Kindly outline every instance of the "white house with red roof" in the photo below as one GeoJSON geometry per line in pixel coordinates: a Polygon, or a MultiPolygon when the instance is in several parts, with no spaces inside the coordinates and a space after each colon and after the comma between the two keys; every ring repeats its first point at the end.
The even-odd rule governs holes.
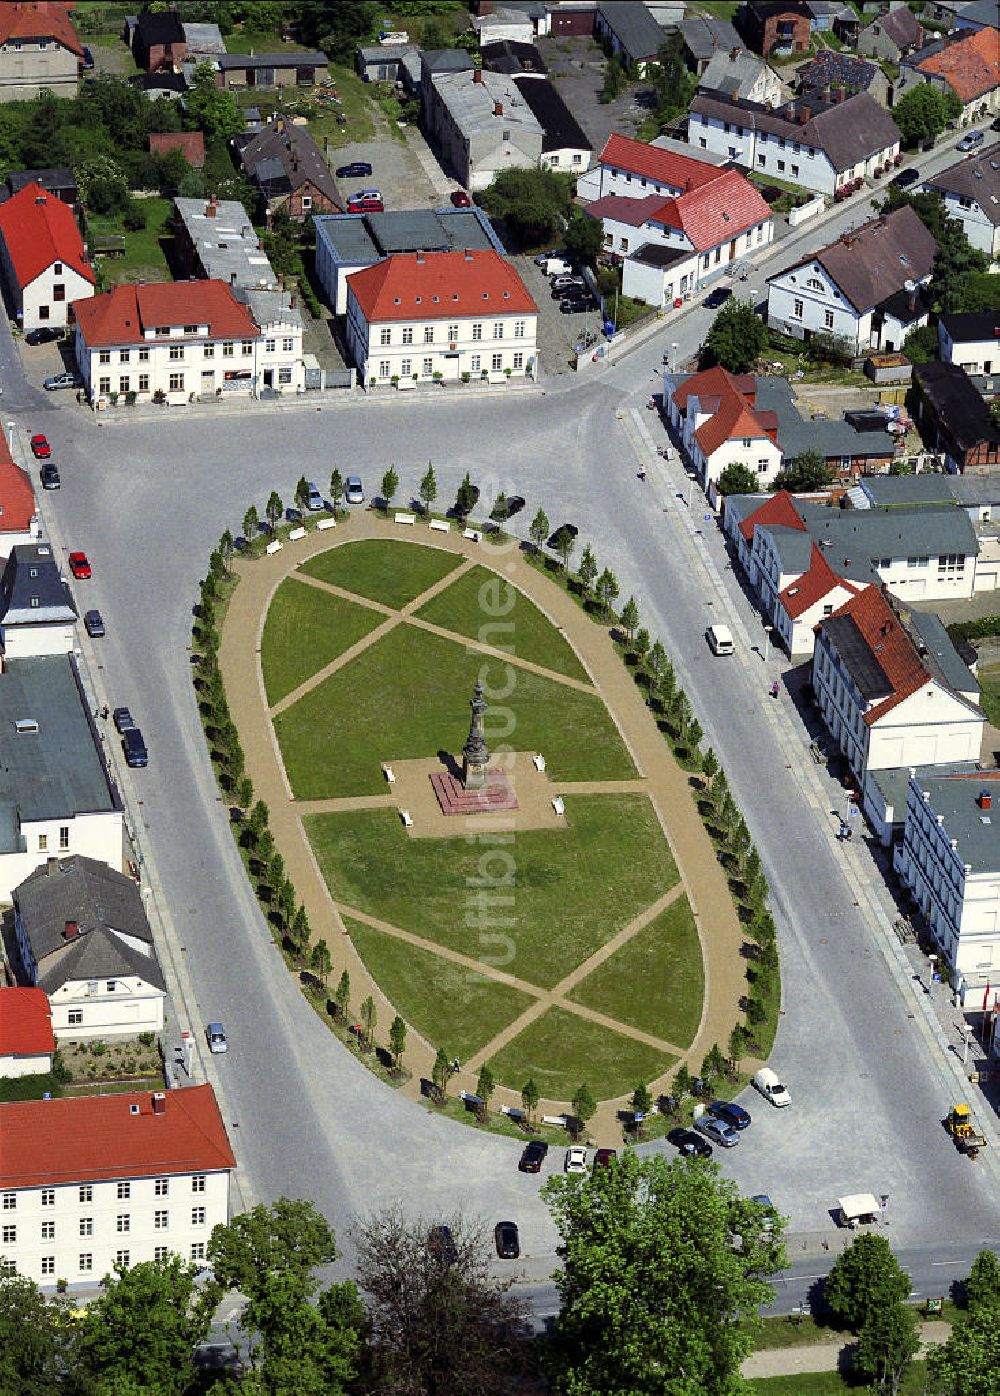
{"type": "Polygon", "coordinates": [[[479,379],[500,382],[538,376],[537,307],[514,267],[493,250],[398,254],[353,273],[347,283],[346,344],[365,386],[479,379]]]}
{"type": "Polygon", "coordinates": [[[658,194],[661,198],[674,197],[712,182],[720,173],[718,160],[708,161],[661,146],[651,144],[618,134],[611,134],[602,150],[595,167],[577,181],[577,196],[589,202],[612,194],[635,199],[658,194]]]}
{"type": "Polygon", "coordinates": [[[97,1283],[118,1264],[128,1266],[174,1255],[197,1265],[205,1260],[212,1228],[229,1221],[231,1177],[236,1162],[212,1087],[206,1084],[153,1093],[141,1092],[0,1104],[0,1192],[3,1224],[0,1233],[0,1261],[45,1289],[65,1279],[71,1287],[97,1283]]]}
{"type": "Polygon", "coordinates": [[[9,1078],[50,1073],[55,1047],[51,1009],[44,989],[30,987],[0,988],[0,1077],[9,1078]]]}
{"type": "Polygon", "coordinates": [[[61,97],[76,97],[83,60],[83,50],[68,13],[71,6],[52,0],[17,0],[13,3],[0,3],[0,102],[30,100],[47,91],[61,97]]]}
{"type": "Polygon", "coordinates": [[[303,390],[302,320],[291,299],[278,293],[246,293],[248,304],[222,281],[201,280],[169,283],[122,284],[101,295],[73,304],[76,318],[76,360],[88,394],[96,407],[132,393],[142,402],[158,396],[171,405],[227,394],[258,395],[265,390],[297,392],[303,390]],[[285,309],[268,320],[265,333],[251,312],[262,295],[273,308],[278,297],[285,309]]]}
{"type": "Polygon", "coordinates": [[[708,492],[729,464],[742,465],[757,476],[762,486],[769,484],[782,469],[783,454],[777,439],[778,422],[775,412],[756,408],[756,380],[751,376],[735,376],[719,365],[686,378],[667,398],[665,405],[670,419],[681,438],[684,450],[708,492]]]}
{"type": "Polygon", "coordinates": [[[789,581],[779,592],[773,614],[781,640],[790,655],[810,654],[814,651],[815,628],[823,618],[831,615],[864,589],[862,584],[843,577],[830,566],[821,547],[813,542],[808,568],[802,575],[789,581]]]}
{"type": "Polygon", "coordinates": [[[0,557],[7,557],[14,546],[38,543],[41,536],[41,525],[34,492],[29,474],[13,461],[5,433],[0,428],[0,557]]]}
{"type": "Polygon", "coordinates": [[[0,263],[20,327],[26,331],[45,326],[63,328],[68,324],[67,313],[71,303],[94,295],[94,272],[88,260],[73,212],[67,204],[33,181],[0,206],[0,263]]]}

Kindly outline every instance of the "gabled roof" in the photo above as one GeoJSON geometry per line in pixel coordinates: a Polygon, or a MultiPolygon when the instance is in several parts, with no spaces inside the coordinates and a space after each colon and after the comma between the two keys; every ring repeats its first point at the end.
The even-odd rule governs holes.
{"type": "Polygon", "coordinates": [[[994,340],[1000,348],[1000,311],[987,311],[944,314],[939,317],[939,326],[943,326],[951,340],[957,344],[994,340]]]}
{"type": "Polygon", "coordinates": [[[86,256],[76,221],[69,205],[37,184],[33,183],[26,186],[0,206],[0,234],[4,239],[19,286],[24,289],[55,262],[61,262],[89,282],[94,283],[94,272],[86,256]]]}
{"type": "Polygon", "coordinates": [[[30,478],[24,470],[14,462],[8,447],[5,433],[0,429],[0,520],[0,537],[5,533],[21,533],[26,531],[37,514],[37,506],[30,478]]]}
{"type": "Polygon", "coordinates": [[[817,628],[828,633],[864,699],[872,705],[863,713],[863,721],[869,727],[906,699],[932,682],[931,675],[923,666],[915,646],[879,587],[869,586],[853,597],[831,616],[820,621],[817,628]]]}
{"type": "Polygon", "coordinates": [[[746,541],[751,542],[757,526],[779,525],[803,532],[807,531],[807,527],[796,508],[793,496],[785,490],[779,490],[772,494],[755,510],[746,516],[739,525],[741,533],[746,541]]]}
{"type": "Polygon", "coordinates": [[[671,210],[674,201],[657,194],[649,195],[638,199],[611,193],[584,206],[584,212],[590,216],[599,219],[609,218],[638,228],[648,222],[665,221],[657,216],[664,210],[671,210]]]}
{"type": "Polygon", "coordinates": [[[227,1170],[237,1166],[211,1085],[191,1086],[154,1095],[143,1092],[0,1104],[0,1188],[8,1189],[227,1170]]]}
{"type": "Polygon", "coordinates": [[[291,69],[305,68],[310,69],[320,68],[327,69],[329,61],[325,53],[320,51],[287,51],[283,52],[258,54],[224,54],[215,60],[221,71],[268,68],[291,69]]]}
{"type": "Polygon", "coordinates": [[[343,204],[336,182],[317,144],[304,129],[281,118],[250,136],[242,148],[239,156],[244,169],[268,196],[298,189],[308,181],[339,209],[343,204]]]}
{"type": "Polygon", "coordinates": [[[925,33],[915,15],[908,5],[903,4],[883,14],[875,16],[872,23],[880,26],[882,30],[896,45],[901,51],[921,43],[925,33]]]}
{"type": "Polygon", "coordinates": [[[543,129],[542,152],[567,149],[575,149],[589,152],[591,148],[590,141],[577,122],[555,87],[548,79],[529,75],[520,75],[513,78],[514,85],[543,129]]]}
{"type": "Polygon", "coordinates": [[[599,157],[599,163],[645,178],[680,191],[698,188],[718,178],[720,174],[719,168],[696,159],[666,150],[614,133],[608,139],[599,157]]]}
{"type": "Polygon", "coordinates": [[[964,104],[992,92],[1000,82],[1000,53],[996,28],[984,28],[948,44],[943,49],[914,64],[920,72],[943,78],[964,104]]]}
{"type": "Polygon", "coordinates": [[[741,47],[736,52],[716,50],[710,59],[699,81],[699,87],[716,90],[728,96],[743,97],[749,95],[761,74],[766,68],[765,61],[758,55],[741,47]]]}
{"type": "Polygon", "coordinates": [[[82,60],[83,52],[68,13],[70,7],[55,0],[17,0],[17,3],[5,3],[0,6],[0,46],[12,39],[32,39],[43,38],[52,39],[82,60]]]}
{"type": "Polygon", "coordinates": [[[73,303],[78,325],[88,348],[144,343],[144,332],[155,327],[209,324],[209,339],[253,339],[259,335],[259,330],[248,310],[235,299],[229,286],[210,280],[143,284],[120,284],[107,293],[73,303]]]}
{"type": "Polygon", "coordinates": [[[164,11],[142,13],[137,18],[135,32],[144,47],[169,44],[183,44],[185,40],[184,31],[179,14],[174,10],[169,9],[164,11]]]}
{"type": "Polygon", "coordinates": [[[537,313],[536,306],[516,270],[493,250],[483,251],[398,254],[354,273],[348,281],[348,298],[355,298],[367,322],[461,318],[537,313]]]}
{"type": "Polygon", "coordinates": [[[751,227],[771,219],[771,211],[758,189],[738,170],[717,170],[717,178],[710,183],[672,199],[673,210],[664,210],[663,221],[673,226],[680,226],[696,250],[704,252],[738,236],[751,227]]]}
{"type": "Polygon", "coordinates": [[[935,175],[926,177],[923,182],[928,188],[935,189],[961,197],[972,199],[981,209],[994,226],[1000,225],[1000,140],[985,146],[977,153],[969,155],[935,175]]]}
{"type": "Polygon", "coordinates": [[[778,600],[791,619],[796,619],[836,588],[842,588],[855,595],[861,590],[860,586],[835,573],[827,561],[820,547],[813,542],[809,568],[803,575],[780,592],[778,600]]]}
{"type": "Polygon", "coordinates": [[[709,60],[717,50],[729,53],[742,49],[742,40],[732,24],[727,20],[710,15],[696,13],[687,16],[679,26],[686,46],[697,61],[709,60]]]}
{"type": "Polygon", "coordinates": [[[915,367],[913,376],[927,402],[931,405],[941,427],[961,451],[969,450],[982,444],[993,445],[1000,443],[1000,428],[994,423],[990,412],[980,394],[961,365],[950,362],[934,361],[915,367]]]}
{"type": "Polygon", "coordinates": [[[12,548],[0,578],[0,618],[5,626],[74,623],[77,615],[69,586],[62,578],[49,543],[19,545],[12,548]]]}
{"type": "Polygon", "coordinates": [[[66,946],[65,929],[67,922],[75,923],[79,941],[102,929],[117,931],[153,951],[153,936],[136,882],[100,861],[81,855],[65,855],[59,859],[52,858],[36,869],[13,890],[13,898],[27,931],[35,959],[40,963],[66,946]]]}
{"type": "Polygon", "coordinates": [[[53,1054],[55,1045],[49,1001],[44,990],[36,987],[0,987],[0,1057],[26,1057],[53,1054]]]}
{"type": "Polygon", "coordinates": [[[600,0],[596,8],[631,60],[638,60],[655,57],[666,38],[665,31],[660,27],[647,7],[638,0],[616,0],[612,3],[600,0]]]}
{"type": "Polygon", "coordinates": [[[202,168],[205,163],[205,152],[204,137],[201,131],[191,131],[189,132],[149,133],[148,139],[150,152],[154,154],[164,154],[173,150],[180,150],[190,165],[195,168],[202,168]]]}
{"type": "Polygon", "coordinates": [[[724,92],[704,90],[697,93],[689,106],[691,112],[800,142],[823,152],[836,171],[842,171],[900,142],[901,134],[891,115],[865,91],[840,100],[833,96],[821,106],[814,94],[807,98],[799,98],[776,110],[756,102],[735,101],[724,92]]]}
{"type": "Polygon", "coordinates": [[[691,396],[696,395],[702,410],[712,415],[695,430],[695,437],[707,458],[728,440],[750,438],[772,440],[777,423],[773,413],[759,414],[751,405],[756,386],[753,377],[736,377],[721,367],[716,366],[691,376],[673,393],[673,400],[685,413],[691,396]]]}
{"type": "Polygon", "coordinates": [[[867,90],[880,70],[875,64],[850,52],[842,52],[824,48],[796,71],[796,82],[800,89],[822,88],[828,85],[842,85],[849,90],[860,91],[867,90]]]}

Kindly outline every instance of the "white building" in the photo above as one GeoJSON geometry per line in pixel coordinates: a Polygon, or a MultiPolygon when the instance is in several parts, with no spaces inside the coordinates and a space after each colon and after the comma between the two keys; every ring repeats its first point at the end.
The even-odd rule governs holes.
{"type": "MultiPolygon", "coordinates": [[[[281,298],[282,311],[273,315],[266,334],[234,289],[216,280],[122,285],[103,295],[73,305],[77,320],[76,360],[88,394],[96,407],[133,393],[138,401],[148,401],[159,395],[170,405],[233,393],[258,397],[264,388],[283,393],[304,392],[305,374],[302,346],[302,322],[292,297],[281,298]]],[[[243,297],[281,297],[281,293],[237,289],[243,297]]]]}
{"type": "Polygon", "coordinates": [[[212,1086],[205,1084],[165,1092],[116,1094],[0,1104],[0,1216],[0,1262],[47,1290],[63,1280],[74,1286],[95,1284],[118,1264],[129,1266],[175,1254],[197,1264],[205,1259],[212,1228],[229,1221],[231,1172],[236,1165],[212,1086]]]}
{"type": "Polygon", "coordinates": [[[68,324],[67,313],[70,304],[94,295],[94,273],[88,260],[72,210],[66,203],[33,181],[0,206],[0,261],[15,314],[21,328],[26,331],[42,327],[64,328],[68,324]]]}
{"type": "Polygon", "coordinates": [[[911,329],[927,323],[929,304],[920,291],[930,280],[937,244],[912,208],[905,206],[886,216],[874,219],[768,278],[767,321],[770,328],[803,340],[821,333],[845,340],[860,354],[869,349],[898,350],[911,329]]]}
{"type": "Polygon", "coordinates": [[[942,315],[938,321],[939,354],[943,362],[956,364],[971,376],[1000,377],[1000,315],[996,312],[985,311],[942,315]]]}
{"type": "Polygon", "coordinates": [[[43,989],[28,987],[0,987],[0,1078],[10,1079],[47,1074],[51,1071],[55,1047],[51,1009],[43,989]]]}
{"type": "Polygon", "coordinates": [[[493,251],[398,254],[354,273],[347,283],[346,347],[365,386],[435,380],[454,381],[466,377],[500,382],[539,374],[536,342],[537,308],[513,266],[493,251]]]}
{"type": "Polygon", "coordinates": [[[139,890],[133,879],[91,858],[50,858],[14,890],[14,932],[20,961],[19,976],[25,984],[42,988],[48,995],[56,1038],[74,1039],[135,1037],[144,1032],[160,1033],[164,1025],[165,984],[139,890]]]}
{"type": "Polygon", "coordinates": [[[921,908],[950,979],[966,1007],[978,1008],[986,986],[1000,980],[1000,820],[991,803],[1000,797],[1000,781],[995,771],[982,771],[966,766],[910,769],[903,839],[894,849],[894,868],[921,908]]]}
{"type": "Polygon", "coordinates": [[[995,264],[1000,260],[1000,148],[1000,141],[994,141],[935,175],[924,180],[922,189],[936,191],[943,197],[947,215],[959,220],[971,244],[988,255],[995,264]]]}
{"type": "Polygon", "coordinates": [[[780,105],[784,95],[781,78],[759,55],[741,48],[731,50],[716,49],[699,78],[699,89],[724,92],[741,100],[768,106],[780,105]]]}
{"type": "Polygon", "coordinates": [[[72,6],[64,3],[48,3],[44,0],[19,0],[0,5],[0,101],[28,101],[47,91],[60,98],[76,98],[83,61],[83,50],[69,15],[72,6]]]}
{"type": "Polygon", "coordinates": [[[48,542],[12,547],[0,580],[0,650],[4,661],[49,655],[69,655],[73,649],[77,613],[69,586],[61,576],[48,542]]]}
{"type": "Polygon", "coordinates": [[[755,474],[765,487],[780,473],[783,461],[782,451],[776,440],[777,421],[773,413],[759,413],[753,405],[754,379],[742,379],[717,366],[686,378],[679,387],[669,387],[665,376],[664,402],[671,421],[681,438],[684,451],[708,493],[729,464],[740,464],[755,474]]]}
{"type": "Polygon", "coordinates": [[[577,191],[580,198],[589,202],[613,195],[644,200],[654,194],[666,199],[696,190],[718,178],[723,161],[719,156],[704,160],[674,148],[672,143],[652,144],[614,133],[608,139],[598,158],[596,166],[578,181],[577,191]]]}
{"type": "Polygon", "coordinates": [[[443,163],[467,190],[478,191],[487,188],[498,173],[509,168],[535,168],[541,163],[545,130],[510,76],[477,69],[467,72],[435,74],[425,88],[425,120],[428,136],[440,153],[443,163]]]}

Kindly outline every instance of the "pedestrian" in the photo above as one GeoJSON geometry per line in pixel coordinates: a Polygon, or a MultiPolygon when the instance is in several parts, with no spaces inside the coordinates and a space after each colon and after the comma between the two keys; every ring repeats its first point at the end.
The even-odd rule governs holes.
{"type": "Polygon", "coordinates": [[[780,693],[780,686],[778,681],[774,681],[771,686],[770,691],[770,696],[776,699],[780,693]]]}
{"type": "Polygon", "coordinates": [[[106,721],[109,716],[109,707],[105,704],[101,711],[101,715],[102,719],[106,721]]]}

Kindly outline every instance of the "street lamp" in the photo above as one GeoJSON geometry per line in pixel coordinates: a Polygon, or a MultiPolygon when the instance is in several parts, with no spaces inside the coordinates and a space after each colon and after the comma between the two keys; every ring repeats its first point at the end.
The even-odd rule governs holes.
{"type": "Polygon", "coordinates": [[[670,348],[670,367],[671,373],[676,372],[676,356],[678,348],[677,342],[672,342],[670,348]]]}
{"type": "Polygon", "coordinates": [[[970,1044],[974,1036],[974,1029],[972,1025],[967,1022],[962,1022],[963,1040],[963,1068],[967,1067],[970,1044]]]}

